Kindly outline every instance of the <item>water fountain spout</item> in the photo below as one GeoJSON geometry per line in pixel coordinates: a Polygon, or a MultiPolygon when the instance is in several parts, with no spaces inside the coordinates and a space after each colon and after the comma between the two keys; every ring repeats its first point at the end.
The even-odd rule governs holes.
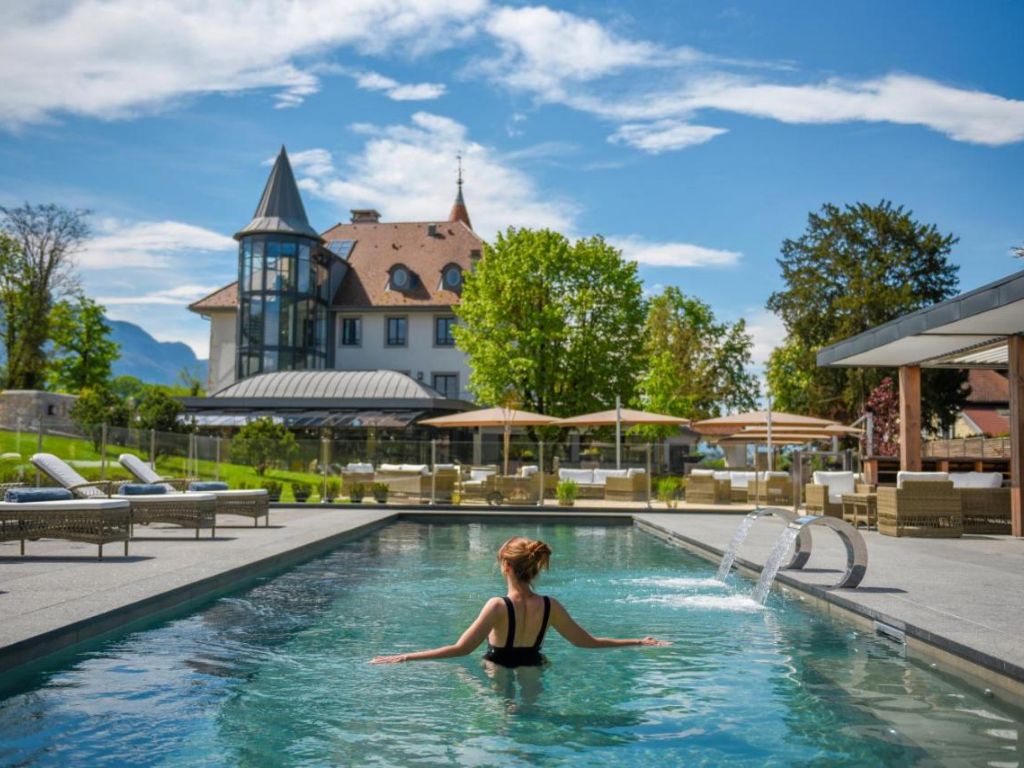
{"type": "MultiPolygon", "coordinates": [[[[740,546],[742,545],[754,523],[760,518],[770,516],[778,517],[787,525],[797,518],[796,514],[787,509],[774,507],[765,507],[756,509],[745,516],[733,536],[722,558],[717,574],[717,580],[724,581],[730,572],[740,546]]],[[[809,530],[802,529],[797,537],[793,556],[784,568],[793,569],[801,569],[810,557],[812,544],[809,530]]]]}
{"type": "Polygon", "coordinates": [[[865,576],[868,560],[866,545],[859,531],[854,527],[841,519],[824,516],[808,515],[792,519],[780,535],[763,569],[757,586],[753,595],[754,600],[763,604],[778,573],[783,558],[802,532],[808,532],[811,526],[821,526],[833,530],[843,542],[846,552],[847,565],[845,573],[832,588],[856,589],[865,576]]]}

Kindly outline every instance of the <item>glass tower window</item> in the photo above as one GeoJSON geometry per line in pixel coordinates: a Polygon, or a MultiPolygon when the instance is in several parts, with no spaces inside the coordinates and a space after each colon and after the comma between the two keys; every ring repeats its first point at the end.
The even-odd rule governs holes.
{"type": "Polygon", "coordinates": [[[253,235],[244,238],[239,247],[239,311],[237,375],[242,378],[264,372],[283,370],[324,369],[327,363],[328,349],[328,299],[329,271],[325,254],[318,250],[318,244],[308,238],[284,235],[253,235]]]}

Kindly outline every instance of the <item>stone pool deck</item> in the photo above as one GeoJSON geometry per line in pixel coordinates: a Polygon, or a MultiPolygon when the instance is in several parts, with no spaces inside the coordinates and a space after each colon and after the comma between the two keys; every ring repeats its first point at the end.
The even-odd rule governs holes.
{"type": "MultiPolygon", "coordinates": [[[[96,546],[48,540],[27,543],[27,558],[18,557],[18,543],[0,543],[0,674],[89,640],[98,640],[157,615],[187,610],[214,595],[226,593],[256,577],[288,567],[399,518],[461,520],[533,518],[628,523],[634,521],[715,561],[726,547],[741,518],[733,508],[726,514],[683,508],[672,511],[596,506],[588,511],[464,507],[455,511],[387,507],[277,508],[271,511],[271,528],[254,528],[243,518],[219,519],[217,539],[195,538],[183,529],[154,525],[132,541],[129,558],[118,557],[119,547],[111,544],[103,561],[96,560],[96,546]]],[[[858,590],[827,590],[845,568],[845,554],[840,540],[829,530],[815,529],[813,555],[804,572],[783,571],[778,580],[818,607],[844,616],[873,631],[876,620],[906,633],[907,654],[919,655],[1017,704],[1024,704],[1024,587],[1024,540],[991,536],[970,536],[957,540],[895,539],[864,531],[869,554],[867,576],[858,590]]],[[[756,522],[737,559],[737,566],[756,576],[782,528],[781,522],[769,517],[756,522]]]]}

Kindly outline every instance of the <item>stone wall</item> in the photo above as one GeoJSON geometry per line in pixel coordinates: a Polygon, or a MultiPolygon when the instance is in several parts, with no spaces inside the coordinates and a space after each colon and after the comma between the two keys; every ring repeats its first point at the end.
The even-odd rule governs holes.
{"type": "Polygon", "coordinates": [[[70,411],[78,397],[73,395],[53,393],[35,390],[6,390],[0,393],[0,428],[12,430],[19,427],[24,430],[37,430],[41,419],[44,428],[58,430],[73,429],[73,423],[70,417],[70,411]]]}

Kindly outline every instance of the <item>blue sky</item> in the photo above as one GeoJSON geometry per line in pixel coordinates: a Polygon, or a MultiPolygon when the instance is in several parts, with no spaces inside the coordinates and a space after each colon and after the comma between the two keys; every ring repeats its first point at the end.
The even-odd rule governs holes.
{"type": "Polygon", "coordinates": [[[588,2],[536,5],[465,0],[300,0],[296,2],[16,2],[0,5],[0,205],[50,201],[91,210],[94,238],[79,259],[83,284],[116,317],[138,323],[162,340],[185,340],[205,357],[208,325],[183,307],[234,278],[233,233],[250,219],[277,147],[288,145],[313,226],[325,230],[354,207],[377,206],[385,220],[444,218],[454,196],[455,154],[464,154],[467,203],[478,232],[487,239],[504,226],[550,226],[572,235],[603,234],[636,260],[649,290],[671,283],[710,302],[722,318],[746,317],[755,335],[758,361],[782,338],[781,326],[762,307],[779,282],[775,259],[782,239],[801,235],[809,212],[824,204],[890,199],[962,239],[954,252],[965,290],[1021,268],[1009,249],[1024,242],[1024,46],[1024,2],[825,3],[588,2]]]}

